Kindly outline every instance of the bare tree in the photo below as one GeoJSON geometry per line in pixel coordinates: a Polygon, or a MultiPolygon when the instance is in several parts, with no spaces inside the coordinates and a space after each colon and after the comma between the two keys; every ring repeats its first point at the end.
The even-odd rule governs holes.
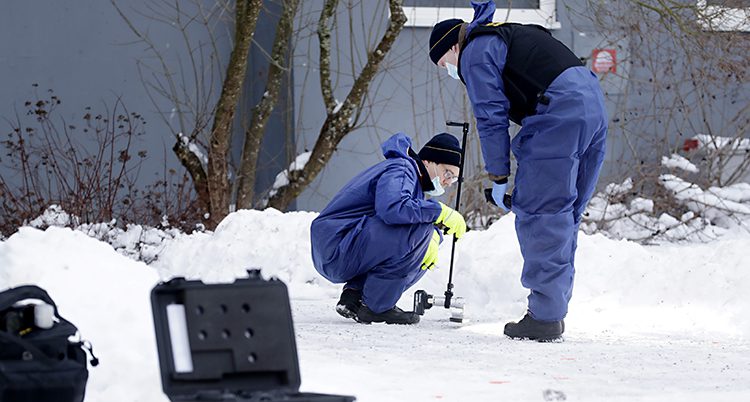
{"type": "MultiPolygon", "coordinates": [[[[210,140],[207,172],[208,189],[210,202],[208,226],[214,228],[229,212],[230,197],[231,197],[228,173],[228,155],[233,122],[237,107],[238,99],[241,92],[246,74],[249,48],[263,0],[238,0],[235,7],[235,39],[221,94],[215,111],[213,127],[210,136],[210,140]]],[[[293,0],[289,3],[297,3],[293,0]]]]}
{"type": "Polygon", "coordinates": [[[369,87],[383,60],[395,41],[406,21],[401,0],[389,0],[390,17],[388,27],[380,41],[374,49],[368,53],[365,65],[355,80],[344,101],[339,106],[333,96],[331,81],[330,59],[331,51],[329,20],[337,8],[338,0],[327,0],[321,13],[318,28],[318,33],[320,44],[320,82],[327,115],[309,159],[303,168],[289,171],[287,184],[278,188],[270,198],[267,205],[279,209],[285,209],[321,171],[333,154],[337,146],[346,135],[352,131],[354,124],[350,119],[360,111],[369,87]]]}
{"type": "MultiPolygon", "coordinates": [[[[143,80],[155,104],[166,98],[180,117],[178,126],[168,122],[175,132],[175,154],[192,177],[198,197],[207,213],[207,226],[213,229],[230,210],[232,204],[236,203],[237,208],[251,208],[258,197],[254,192],[259,152],[270,114],[277,105],[284,75],[291,73],[289,54],[295,43],[294,24],[300,0],[278,0],[282,7],[271,52],[261,49],[268,57],[269,66],[264,95],[251,109],[252,116],[244,130],[242,157],[236,167],[229,158],[232,128],[237,116],[244,116],[249,111],[241,110],[238,100],[243,90],[243,81],[247,71],[249,49],[262,1],[219,2],[207,9],[202,1],[154,0],[147,10],[138,12],[143,16],[174,26],[181,32],[189,64],[186,68],[170,66],[162,49],[155,45],[146,30],[138,28],[115,1],[111,0],[128,26],[158,62],[139,61],[143,80]],[[221,68],[220,42],[215,33],[228,22],[232,33],[232,52],[225,70],[221,68]],[[190,32],[201,26],[210,43],[196,43],[190,32]],[[218,74],[222,89],[218,98],[211,92],[218,74]],[[208,158],[204,160],[196,149],[208,149],[208,158]]],[[[366,53],[366,59],[340,105],[333,96],[336,84],[331,81],[339,73],[331,70],[331,56],[337,52],[331,45],[331,31],[339,4],[338,0],[325,0],[317,25],[320,51],[320,77],[326,116],[309,162],[302,169],[290,171],[287,184],[266,191],[265,205],[285,209],[321,171],[343,138],[358,127],[359,118],[367,107],[365,103],[371,84],[406,20],[400,0],[387,0],[390,13],[387,29],[377,44],[366,53]]],[[[367,21],[373,25],[379,21],[367,21]]]]}
{"type": "MultiPolygon", "coordinates": [[[[161,112],[163,99],[172,105],[171,111],[161,113],[163,123],[170,128],[175,141],[172,151],[191,177],[198,200],[201,218],[210,226],[212,200],[210,194],[210,187],[223,186],[222,180],[217,180],[209,187],[208,160],[202,150],[209,149],[210,135],[215,134],[215,143],[228,147],[228,140],[222,136],[228,135],[235,109],[226,105],[234,106],[241,87],[247,62],[247,51],[233,51],[227,66],[224,66],[219,47],[225,36],[231,37],[234,43],[243,42],[244,49],[248,49],[260,8],[261,0],[251,2],[241,1],[237,9],[227,0],[211,2],[191,1],[154,0],[145,4],[144,9],[135,9],[135,14],[145,20],[151,20],[175,29],[181,41],[177,65],[173,65],[164,50],[152,39],[148,29],[140,29],[116,0],[109,0],[137,39],[137,43],[144,45],[149,56],[136,61],[141,80],[154,107],[161,112]],[[238,24],[234,32],[223,35],[220,29],[237,18],[238,24]],[[223,110],[218,120],[213,119],[219,109],[223,110]],[[216,88],[222,88],[221,96],[216,94],[216,88]],[[194,40],[193,35],[208,40],[194,40]],[[223,82],[225,73],[231,78],[223,82]]],[[[218,198],[214,205],[221,210],[226,199],[218,198]]],[[[214,163],[218,156],[214,154],[214,163]]]]}
{"type": "MultiPolygon", "coordinates": [[[[614,148],[613,160],[617,161],[606,180],[619,183],[626,177],[632,177],[632,189],[612,199],[616,204],[639,197],[647,197],[654,201],[653,214],[658,217],[662,212],[679,218],[690,212],[678,194],[664,186],[664,174],[674,173],[660,163],[664,155],[681,154],[690,159],[700,168],[700,173],[687,173],[691,182],[704,188],[730,185],[747,176],[750,169],[750,152],[738,153],[750,127],[750,87],[747,74],[750,69],[750,39],[745,31],[750,29],[750,13],[739,7],[737,1],[713,2],[685,0],[626,0],[614,2],[587,0],[583,8],[569,10],[580,18],[593,24],[597,32],[605,37],[601,47],[614,47],[626,43],[618,71],[607,73],[601,79],[607,84],[614,75],[623,82],[620,94],[609,94],[615,108],[610,126],[610,146],[614,148]],[[702,146],[699,152],[691,150],[699,139],[702,146]]],[[[661,233],[655,230],[644,241],[661,233]]]]}
{"type": "MultiPolygon", "coordinates": [[[[612,74],[625,74],[620,77],[625,82],[622,97],[609,99],[617,101],[611,132],[625,139],[623,153],[618,161],[625,173],[654,178],[658,176],[658,169],[654,169],[662,156],[677,152],[684,146],[685,140],[699,134],[706,134],[713,138],[741,139],[747,137],[750,96],[748,96],[747,73],[750,63],[750,40],[745,32],[729,30],[721,22],[731,19],[734,8],[705,6],[705,2],[686,0],[629,0],[603,3],[598,1],[588,0],[584,10],[572,10],[585,20],[593,22],[604,38],[603,46],[616,46],[620,43],[629,43],[626,50],[627,58],[618,62],[624,67],[612,74]]],[[[706,170],[706,181],[718,184],[731,184],[744,174],[749,165],[745,163],[738,165],[736,172],[719,172],[718,165],[706,170]]],[[[733,27],[750,26],[750,16],[745,13],[744,22],[735,21],[733,27]]],[[[711,160],[705,163],[727,166],[723,161],[711,160]]]]}
{"type": "Polygon", "coordinates": [[[294,19],[300,0],[286,0],[283,5],[283,10],[278,24],[271,57],[265,92],[261,99],[253,110],[251,122],[245,132],[245,140],[238,175],[237,208],[252,209],[256,175],[255,172],[262,139],[264,135],[266,125],[273,109],[277,102],[282,83],[283,73],[289,70],[288,66],[284,68],[285,61],[289,59],[288,55],[294,24],[294,19]]]}

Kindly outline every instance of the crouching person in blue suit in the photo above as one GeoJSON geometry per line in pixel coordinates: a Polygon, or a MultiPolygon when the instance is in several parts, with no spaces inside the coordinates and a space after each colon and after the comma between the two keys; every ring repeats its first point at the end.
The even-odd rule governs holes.
{"type": "Polygon", "coordinates": [[[521,282],[529,290],[528,312],[520,322],[509,322],[503,332],[511,338],[525,338],[543,341],[561,338],[573,287],[575,254],[579,224],[586,205],[593,193],[605,153],[607,118],[603,95],[596,76],[581,64],[577,56],[541,26],[491,22],[496,6],[490,1],[485,3],[472,2],[475,14],[471,23],[456,19],[442,21],[435,25],[430,38],[430,59],[438,66],[444,68],[451,77],[464,83],[475,114],[485,167],[494,183],[492,193],[495,203],[502,208],[510,171],[509,152],[513,152],[518,162],[512,197],[512,209],[516,216],[516,231],[524,261],[521,282]],[[510,120],[523,127],[511,142],[508,130],[510,120]]]}
{"type": "Polygon", "coordinates": [[[403,292],[416,283],[437,261],[437,250],[442,238],[437,225],[444,225],[449,233],[459,238],[467,231],[464,218],[456,211],[438,201],[425,199],[425,194],[439,196],[449,186],[457,181],[461,164],[461,150],[457,138],[447,133],[437,134],[417,153],[413,151],[410,138],[398,132],[381,145],[385,160],[361,172],[345,185],[311,224],[311,243],[313,264],[319,273],[333,283],[344,283],[344,289],[335,309],[339,314],[362,323],[381,322],[392,324],[414,324],[419,322],[419,314],[402,310],[395,306],[403,292]]]}

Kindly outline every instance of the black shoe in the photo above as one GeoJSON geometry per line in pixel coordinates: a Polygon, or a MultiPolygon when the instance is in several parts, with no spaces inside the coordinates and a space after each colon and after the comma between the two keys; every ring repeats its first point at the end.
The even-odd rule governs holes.
{"type": "Polygon", "coordinates": [[[362,295],[360,290],[348,288],[345,288],[342,293],[338,302],[337,301],[336,309],[337,313],[346,318],[356,319],[357,312],[362,305],[361,298],[362,295]]]}
{"type": "Polygon", "coordinates": [[[375,322],[384,322],[387,324],[404,324],[406,325],[418,323],[420,319],[419,315],[413,312],[406,312],[395,306],[391,309],[381,313],[375,313],[363,304],[361,308],[358,311],[356,320],[361,323],[368,324],[375,322]]]}
{"type": "Polygon", "coordinates": [[[505,325],[504,334],[513,339],[522,339],[535,340],[541,342],[546,342],[562,340],[562,334],[564,331],[564,325],[563,321],[547,322],[542,322],[535,320],[527,313],[518,323],[510,322],[505,325]]]}

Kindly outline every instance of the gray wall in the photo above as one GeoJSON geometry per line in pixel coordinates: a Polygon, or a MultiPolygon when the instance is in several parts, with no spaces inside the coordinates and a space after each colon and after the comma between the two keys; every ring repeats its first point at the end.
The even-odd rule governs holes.
{"type": "MultiPolygon", "coordinates": [[[[0,22],[0,116],[7,118],[23,110],[23,101],[34,99],[35,91],[42,96],[51,88],[63,101],[58,110],[59,116],[70,122],[79,121],[87,105],[102,112],[105,104],[111,106],[118,97],[130,111],[142,114],[147,124],[147,147],[151,155],[145,162],[142,179],[148,183],[164,169],[163,155],[167,155],[167,166],[176,166],[178,162],[172,155],[173,133],[162,121],[161,114],[171,109],[166,103],[158,111],[148,99],[136,67],[136,60],[147,56],[143,46],[128,46],[135,39],[109,1],[93,0],[58,1],[50,0],[4,2],[0,22]],[[36,91],[31,84],[38,84],[36,91]]],[[[149,29],[156,42],[163,49],[180,42],[179,33],[160,24],[149,24],[149,29]]],[[[0,121],[3,131],[10,130],[4,121],[0,121]]],[[[138,6],[145,2],[132,1],[127,4],[138,6]]]]}
{"type": "MultiPolygon", "coordinates": [[[[168,100],[151,91],[153,102],[144,86],[157,80],[165,83],[160,62],[143,42],[139,42],[109,0],[30,0],[3,2],[3,9],[0,13],[0,133],[10,132],[10,125],[4,119],[12,120],[17,113],[23,118],[25,101],[47,96],[50,89],[63,100],[56,113],[68,123],[80,123],[86,106],[98,113],[113,105],[118,98],[130,112],[140,113],[146,122],[145,135],[134,148],[149,150],[138,178],[142,185],[150,184],[161,177],[168,168],[183,171],[171,150],[176,132],[188,132],[197,117],[186,110],[183,114],[168,100]]],[[[198,63],[195,68],[206,75],[196,82],[188,49],[181,31],[163,20],[176,14],[167,1],[155,0],[118,0],[117,4],[139,31],[146,32],[168,67],[175,75],[180,101],[187,103],[202,99],[212,106],[221,90],[221,80],[231,49],[231,18],[223,11],[217,11],[207,29],[199,20],[188,25],[187,34],[198,63]],[[212,42],[216,47],[220,57],[213,57],[212,42]]],[[[270,50],[280,7],[270,2],[262,12],[251,51],[245,97],[241,99],[242,113],[238,116],[232,158],[237,162],[241,152],[242,122],[250,117],[250,106],[263,94],[268,65],[266,53],[259,51],[259,45],[270,50]]],[[[291,117],[293,112],[291,86],[287,85],[280,95],[279,106],[270,119],[260,155],[258,189],[264,189],[272,183],[276,173],[289,163],[285,144],[293,144],[291,117]]],[[[213,0],[180,1],[183,17],[195,14],[195,6],[201,2],[206,11],[217,5],[213,0]]]]}

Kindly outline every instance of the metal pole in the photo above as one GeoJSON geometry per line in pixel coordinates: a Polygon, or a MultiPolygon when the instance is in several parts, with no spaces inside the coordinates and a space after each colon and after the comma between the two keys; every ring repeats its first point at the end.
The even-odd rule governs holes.
{"type": "MultiPolygon", "coordinates": [[[[458,213],[460,207],[461,189],[463,180],[464,168],[465,152],[469,128],[469,122],[458,123],[460,122],[447,121],[445,125],[450,126],[463,127],[463,136],[461,148],[461,164],[459,172],[455,208],[458,213]]],[[[444,308],[451,308],[451,299],[453,295],[452,289],[453,287],[452,279],[453,273],[453,266],[456,242],[457,240],[455,236],[453,238],[450,263],[449,276],[447,287],[445,294],[445,299],[444,308]]]]}

